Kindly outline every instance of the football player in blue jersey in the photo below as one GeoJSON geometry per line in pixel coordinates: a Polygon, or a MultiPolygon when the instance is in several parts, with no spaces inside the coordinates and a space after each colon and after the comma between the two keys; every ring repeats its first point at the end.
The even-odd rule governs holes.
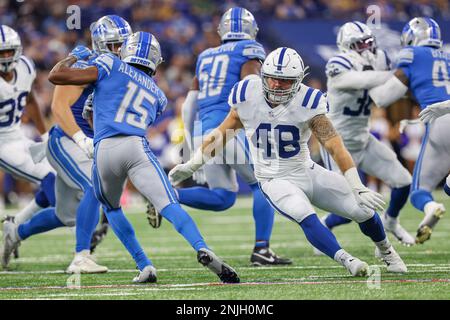
{"type": "MultiPolygon", "coordinates": [[[[56,182],[56,208],[52,207],[41,211],[28,221],[15,225],[10,223],[6,225],[10,241],[5,241],[4,257],[8,257],[12,249],[18,246],[22,240],[26,239],[33,235],[64,226],[76,226],[76,243],[75,258],[67,269],[67,273],[105,273],[108,269],[95,263],[90,254],[90,244],[92,235],[99,219],[99,210],[100,204],[96,198],[91,181],[91,176],[93,149],[93,131],[88,123],[82,116],[84,104],[93,91],[93,85],[85,86],[56,86],[53,94],[52,108],[57,124],[50,130],[47,148],[47,158],[57,173],[56,182]]],[[[91,31],[92,45],[95,51],[88,61],[79,60],[71,67],[83,69],[89,67],[91,62],[98,54],[108,52],[116,54],[122,43],[132,32],[128,22],[116,15],[110,15],[100,18],[91,31]]],[[[77,56],[80,48],[75,48],[72,54],[77,56]]],[[[81,47],[82,53],[85,47],[81,47]]]]}
{"type": "MultiPolygon", "coordinates": [[[[227,100],[233,86],[242,79],[258,78],[260,74],[261,63],[265,58],[265,51],[261,44],[255,40],[258,30],[257,24],[252,14],[244,8],[236,7],[230,9],[223,14],[218,29],[222,42],[220,46],[203,51],[198,58],[196,66],[196,73],[182,109],[189,149],[196,150],[191,144],[199,145],[201,138],[222,123],[230,110],[227,100]],[[193,128],[195,116],[197,112],[201,123],[201,132],[192,143],[190,137],[192,132],[199,128],[193,128]]],[[[236,138],[229,142],[225,151],[215,159],[214,163],[209,164],[204,167],[204,174],[209,188],[201,187],[180,188],[175,190],[180,203],[199,209],[215,211],[224,211],[235,204],[238,188],[236,173],[251,187],[253,194],[253,215],[255,222],[256,239],[251,261],[254,265],[267,265],[292,264],[291,260],[277,256],[269,247],[269,242],[272,230],[274,217],[274,211],[261,192],[258,186],[249,157],[248,145],[243,131],[236,138]]]]}
{"type": "MultiPolygon", "coordinates": [[[[369,95],[376,104],[381,107],[388,106],[405,95],[409,90],[417,101],[422,110],[429,105],[450,99],[450,55],[441,50],[442,45],[441,34],[439,26],[433,19],[420,17],[408,22],[404,28],[401,37],[401,43],[403,48],[399,54],[397,66],[394,74],[386,83],[370,90],[369,95]]],[[[450,141],[448,137],[450,133],[450,116],[443,116],[432,123],[426,125],[426,130],[422,142],[421,150],[413,172],[413,182],[411,187],[410,200],[414,207],[426,214],[419,226],[416,237],[416,243],[422,243],[429,239],[433,229],[446,210],[443,204],[435,202],[431,193],[450,170],[450,141]]]]}
{"type": "Polygon", "coordinates": [[[198,261],[219,276],[223,282],[233,283],[240,282],[236,272],[213,253],[207,246],[194,221],[180,206],[168,179],[150,148],[146,136],[147,129],[164,110],[168,100],[152,78],[162,60],[160,46],[156,38],[150,33],[138,32],[131,35],[123,44],[120,50],[120,59],[113,54],[103,54],[94,59],[92,67],[77,69],[69,67],[78,60],[86,58],[91,54],[87,48],[59,62],[49,74],[49,80],[56,85],[94,85],[93,111],[94,133],[94,156],[93,179],[95,193],[102,205],[111,227],[135,261],[140,272],[132,281],[136,283],[156,282],[156,270],[136,238],[133,228],[125,216],[120,206],[120,199],[125,181],[128,177],[136,187],[195,249],[198,261]]]}

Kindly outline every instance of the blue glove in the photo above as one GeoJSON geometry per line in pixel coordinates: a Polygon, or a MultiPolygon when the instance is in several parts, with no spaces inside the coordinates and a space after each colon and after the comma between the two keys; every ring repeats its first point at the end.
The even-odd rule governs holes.
{"type": "Polygon", "coordinates": [[[88,57],[92,55],[92,51],[88,48],[87,47],[82,45],[78,45],[71,51],[69,55],[77,58],[77,60],[84,60],[88,58],[88,57]]]}

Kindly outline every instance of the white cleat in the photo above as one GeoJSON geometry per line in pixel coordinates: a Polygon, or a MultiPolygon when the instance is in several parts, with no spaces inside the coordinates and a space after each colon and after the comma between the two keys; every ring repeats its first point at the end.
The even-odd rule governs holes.
{"type": "Polygon", "coordinates": [[[157,280],[156,274],[156,270],[154,266],[150,265],[148,265],[141,271],[138,274],[133,280],[134,283],[155,283],[157,280]]]}
{"type": "Polygon", "coordinates": [[[375,257],[381,260],[385,263],[387,267],[387,271],[393,273],[407,273],[407,267],[401,258],[392,246],[390,246],[387,250],[383,252],[377,247],[376,246],[375,253],[375,257]]]}
{"type": "Polygon", "coordinates": [[[74,259],[66,270],[66,273],[73,274],[87,274],[106,273],[109,269],[105,266],[98,265],[93,259],[93,258],[90,254],[89,250],[83,250],[82,252],[76,253],[74,259]]]}
{"type": "Polygon", "coordinates": [[[385,230],[393,235],[399,241],[404,245],[407,246],[412,246],[416,243],[414,237],[400,225],[399,220],[396,218],[389,217],[385,212],[381,217],[384,227],[385,230]]]}
{"type": "Polygon", "coordinates": [[[3,225],[3,245],[1,255],[1,261],[2,267],[6,269],[8,266],[10,261],[11,255],[20,245],[20,239],[17,233],[17,226],[14,222],[6,220],[3,225]]]}
{"type": "Polygon", "coordinates": [[[369,267],[367,263],[357,258],[353,257],[349,257],[344,263],[344,265],[351,275],[355,277],[362,277],[367,276],[369,267]]]}
{"type": "Polygon", "coordinates": [[[430,239],[433,229],[445,212],[446,210],[443,204],[432,201],[425,205],[424,212],[425,210],[425,217],[419,225],[416,236],[416,243],[422,244],[426,241],[430,239]]]}

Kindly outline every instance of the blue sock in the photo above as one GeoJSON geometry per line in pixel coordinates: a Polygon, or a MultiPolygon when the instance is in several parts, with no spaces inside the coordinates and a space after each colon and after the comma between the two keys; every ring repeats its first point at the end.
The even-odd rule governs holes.
{"type": "Polygon", "coordinates": [[[50,208],[47,208],[40,211],[29,220],[23,224],[19,225],[18,230],[19,237],[23,240],[33,235],[41,233],[58,228],[59,227],[63,227],[64,225],[58,218],[56,215],[54,206],[50,208]]]}
{"type": "Polygon", "coordinates": [[[96,199],[94,191],[92,187],[84,189],[84,194],[81,200],[77,210],[76,223],[76,252],[80,252],[83,250],[90,250],[90,244],[93,232],[94,232],[99,220],[99,212],[100,204],[98,200],[96,199]]]}
{"type": "Polygon", "coordinates": [[[274,210],[267,200],[264,196],[260,189],[257,183],[250,186],[253,193],[253,214],[255,225],[255,248],[269,247],[269,242],[272,231],[274,220],[274,210]]]}
{"type": "Polygon", "coordinates": [[[235,203],[236,199],[236,193],[222,188],[210,189],[203,187],[193,187],[187,188],[177,189],[178,199],[180,203],[191,207],[204,210],[219,211],[223,211],[231,207],[235,203]]]}
{"type": "Polygon", "coordinates": [[[322,224],[316,214],[312,214],[304,219],[300,224],[308,241],[316,248],[334,260],[335,253],[341,249],[341,248],[335,237],[331,231],[322,224]]]}
{"type": "Polygon", "coordinates": [[[190,244],[193,248],[197,251],[202,248],[208,248],[195,223],[186,211],[182,209],[178,203],[176,204],[171,204],[167,206],[162,210],[160,214],[169,221],[171,222],[174,227],[190,244]]]}
{"type": "Polygon", "coordinates": [[[375,242],[379,242],[385,240],[386,236],[382,222],[378,214],[376,212],[373,217],[366,221],[358,224],[361,230],[361,231],[375,242]]]}
{"type": "Polygon", "coordinates": [[[444,185],[444,190],[447,195],[450,196],[450,188],[447,184],[446,182],[444,185]]]}
{"type": "Polygon", "coordinates": [[[421,189],[413,190],[410,196],[410,201],[415,208],[421,211],[424,211],[424,208],[427,203],[434,200],[433,199],[432,194],[428,191],[421,189]]]}
{"type": "Polygon", "coordinates": [[[350,223],[352,220],[342,217],[333,213],[331,213],[326,217],[325,222],[326,226],[331,230],[333,228],[337,226],[350,223]]]}
{"type": "Polygon", "coordinates": [[[410,189],[410,185],[399,188],[393,188],[391,192],[391,197],[390,201],[389,206],[386,212],[390,217],[398,217],[399,214],[401,209],[402,209],[406,202],[408,198],[410,189]]]}
{"type": "Polygon", "coordinates": [[[139,270],[143,270],[147,266],[152,264],[146,255],[143,249],[139,243],[135,235],[134,229],[125,216],[121,208],[115,209],[108,209],[104,206],[104,210],[110,225],[116,235],[120,240],[125,247],[133,258],[137,265],[139,270]]]}

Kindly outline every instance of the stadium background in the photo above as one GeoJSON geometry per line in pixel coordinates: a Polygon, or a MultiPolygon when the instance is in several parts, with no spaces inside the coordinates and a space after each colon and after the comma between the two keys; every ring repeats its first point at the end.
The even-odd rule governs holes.
{"type": "MultiPolygon", "coordinates": [[[[380,48],[385,49],[395,62],[395,54],[400,47],[399,38],[403,25],[413,16],[430,16],[437,20],[441,27],[444,43],[449,43],[450,1],[444,0],[397,1],[315,0],[208,1],[204,0],[146,0],[98,1],[92,0],[70,1],[46,0],[0,0],[0,23],[11,26],[20,33],[25,54],[35,62],[38,73],[35,85],[38,101],[46,120],[48,129],[54,123],[50,109],[53,87],[47,80],[48,71],[77,44],[90,44],[89,24],[106,14],[117,14],[129,21],[134,31],[140,30],[152,32],[160,41],[165,62],[158,71],[157,82],[169,98],[169,106],[156,125],[149,129],[149,139],[152,147],[165,169],[170,169],[178,157],[181,139],[171,135],[181,126],[180,109],[192,79],[197,55],[203,50],[221,44],[216,29],[222,13],[229,7],[239,5],[247,8],[254,14],[259,26],[258,40],[265,46],[267,52],[280,46],[289,46],[297,49],[312,72],[304,81],[308,85],[326,91],[324,68],[326,61],[336,49],[335,42],[337,28],[346,21],[353,20],[366,21],[368,17],[366,10],[369,5],[378,5],[381,15],[381,27],[374,30],[380,48]],[[68,30],[66,24],[68,16],[67,7],[74,4],[81,8],[81,30],[68,30]]],[[[419,109],[406,98],[388,109],[372,109],[371,130],[380,139],[392,147],[410,170],[419,152],[420,142],[424,129],[421,125],[409,126],[403,135],[398,133],[398,120],[405,117],[416,118],[419,109]]],[[[0,206],[20,206],[32,197],[34,187],[0,172],[0,206]]],[[[124,204],[142,200],[139,195],[129,192],[124,195],[124,204]]],[[[37,134],[24,118],[24,128],[29,136],[37,139],[37,134]]],[[[312,155],[316,161],[320,161],[317,142],[311,141],[312,155]]],[[[368,176],[370,186],[383,192],[385,187],[368,176]]],[[[241,185],[241,193],[247,192],[245,186],[241,185]]]]}

